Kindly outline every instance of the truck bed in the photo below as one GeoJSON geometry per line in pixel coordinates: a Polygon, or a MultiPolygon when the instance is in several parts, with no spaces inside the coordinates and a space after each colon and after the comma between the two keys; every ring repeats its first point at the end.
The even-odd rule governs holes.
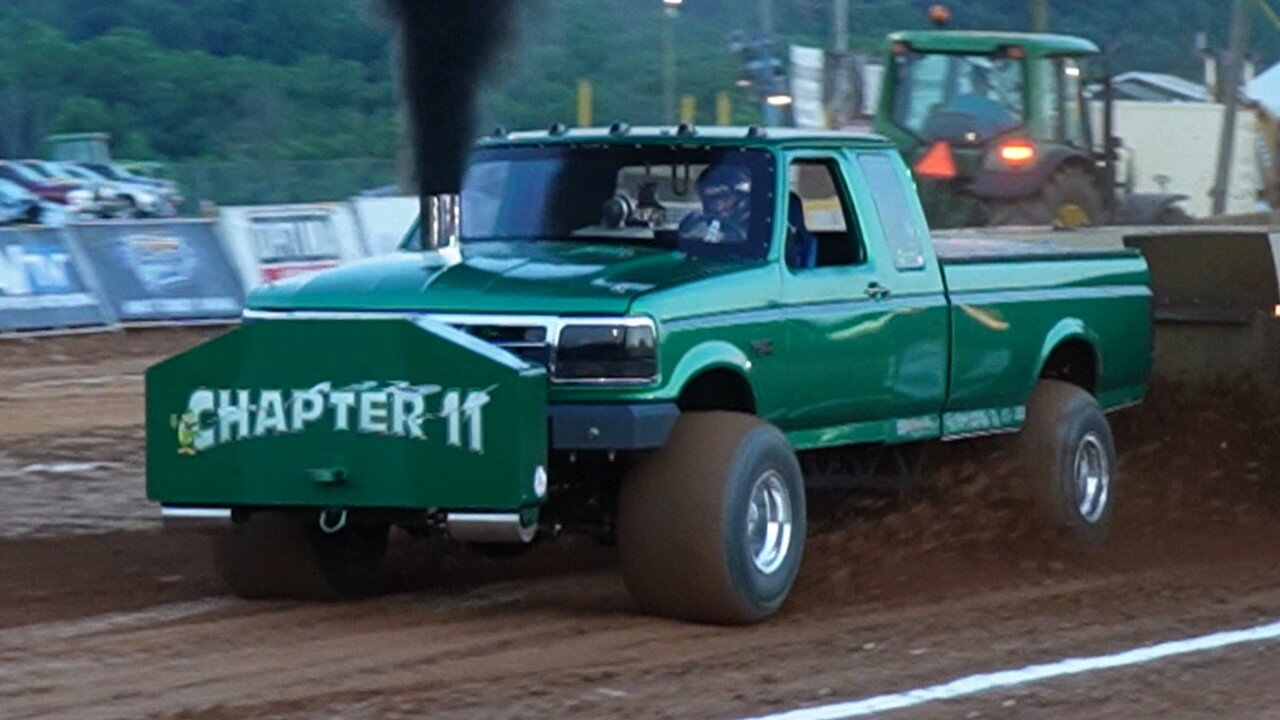
{"type": "Polygon", "coordinates": [[[982,235],[965,231],[947,231],[933,234],[933,244],[940,263],[948,265],[984,263],[1033,262],[1039,261],[1104,259],[1138,255],[1136,250],[1123,247],[1118,241],[1113,244],[1106,238],[1059,233],[1052,237],[1033,239],[1033,232],[1022,237],[1011,235],[993,238],[989,232],[982,235]]]}

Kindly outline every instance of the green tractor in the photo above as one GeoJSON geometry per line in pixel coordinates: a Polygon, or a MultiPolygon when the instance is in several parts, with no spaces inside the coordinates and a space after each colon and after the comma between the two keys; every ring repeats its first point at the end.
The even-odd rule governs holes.
{"type": "Polygon", "coordinates": [[[1112,135],[1113,109],[1109,84],[1104,84],[1100,129],[1083,90],[1090,63],[1101,53],[1088,39],[1060,35],[934,30],[892,33],[888,59],[874,129],[897,143],[912,167],[930,223],[939,228],[1002,225],[1051,225],[1062,228],[1108,224],[1168,224],[1187,219],[1178,204],[1184,195],[1122,194],[1116,171],[1119,140],[1112,135]]]}

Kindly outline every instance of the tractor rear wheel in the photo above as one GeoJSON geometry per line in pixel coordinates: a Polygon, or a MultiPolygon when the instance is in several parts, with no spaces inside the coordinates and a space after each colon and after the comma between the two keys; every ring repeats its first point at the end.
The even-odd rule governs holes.
{"type": "Polygon", "coordinates": [[[322,531],[314,517],[272,512],[259,512],[232,526],[222,540],[219,551],[219,566],[223,579],[234,594],[245,599],[279,598],[315,598],[346,599],[366,595],[374,589],[379,569],[387,548],[390,527],[383,525],[362,526],[349,524],[333,532],[322,531]]]}
{"type": "Polygon", "coordinates": [[[1051,225],[1057,228],[1068,229],[1086,226],[1104,224],[1107,220],[1106,206],[1095,177],[1086,169],[1077,165],[1067,165],[1056,171],[1042,189],[1033,195],[1016,201],[999,203],[991,208],[990,225],[996,226],[1017,225],[1051,225]]]}

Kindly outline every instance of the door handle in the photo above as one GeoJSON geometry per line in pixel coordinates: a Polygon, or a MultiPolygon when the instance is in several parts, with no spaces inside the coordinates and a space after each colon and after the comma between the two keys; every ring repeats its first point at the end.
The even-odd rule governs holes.
{"type": "Polygon", "coordinates": [[[865,294],[869,297],[877,300],[887,298],[892,292],[886,287],[877,282],[870,282],[865,290],[865,294]]]}

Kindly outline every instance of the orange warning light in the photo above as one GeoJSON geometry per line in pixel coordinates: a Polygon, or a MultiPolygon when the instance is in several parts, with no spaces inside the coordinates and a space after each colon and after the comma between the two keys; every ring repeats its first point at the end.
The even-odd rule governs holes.
{"type": "Polygon", "coordinates": [[[1015,167],[1022,167],[1033,161],[1036,156],[1036,148],[1031,142],[1020,140],[1013,140],[1000,145],[999,152],[1000,158],[1009,165],[1015,167]]]}
{"type": "Polygon", "coordinates": [[[950,145],[945,142],[937,142],[926,152],[914,166],[915,171],[918,176],[923,178],[948,180],[956,177],[958,173],[950,145]]]}

